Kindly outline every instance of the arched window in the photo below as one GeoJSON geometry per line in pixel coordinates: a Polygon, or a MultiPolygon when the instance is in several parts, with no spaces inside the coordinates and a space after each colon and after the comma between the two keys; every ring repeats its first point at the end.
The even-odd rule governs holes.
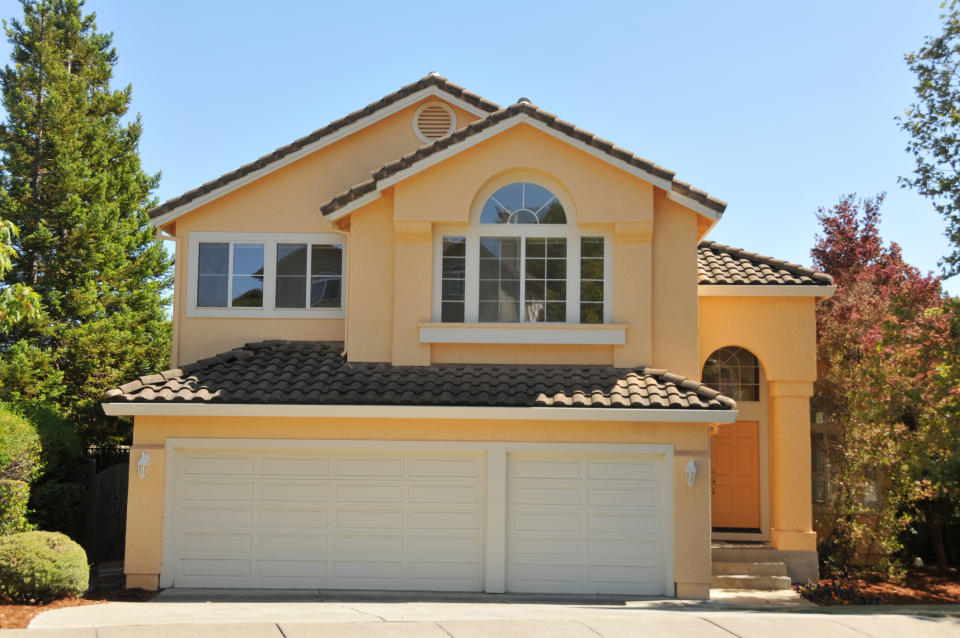
{"type": "Polygon", "coordinates": [[[511,322],[604,323],[612,319],[609,284],[609,242],[602,232],[581,233],[577,225],[569,223],[568,214],[559,198],[546,187],[532,182],[515,182],[499,188],[487,197],[470,227],[455,233],[441,231],[437,244],[440,269],[434,308],[438,320],[446,322],[511,322]]]}
{"type": "Polygon", "coordinates": [[[737,401],[758,401],[760,376],[758,360],[752,353],[742,347],[725,347],[717,350],[708,357],[704,365],[702,373],[702,382],[708,386],[737,401]]]}

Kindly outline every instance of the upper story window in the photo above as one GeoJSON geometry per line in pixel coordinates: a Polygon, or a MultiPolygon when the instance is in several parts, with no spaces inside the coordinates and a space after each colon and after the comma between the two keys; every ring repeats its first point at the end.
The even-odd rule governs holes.
{"type": "Polygon", "coordinates": [[[190,233],[188,316],[249,317],[291,317],[314,316],[343,317],[344,244],[342,236],[336,235],[225,233],[190,233]]]}
{"type": "Polygon", "coordinates": [[[559,323],[604,323],[612,320],[609,238],[602,232],[584,232],[569,222],[566,210],[556,195],[545,187],[529,182],[517,182],[500,188],[487,198],[480,209],[477,222],[459,232],[441,231],[437,239],[439,275],[434,300],[434,316],[442,322],[559,323]]]}
{"type": "Polygon", "coordinates": [[[756,357],[746,349],[739,347],[725,347],[717,350],[708,357],[703,368],[701,381],[708,386],[737,401],[759,401],[760,391],[760,380],[759,363],[756,357]]]}

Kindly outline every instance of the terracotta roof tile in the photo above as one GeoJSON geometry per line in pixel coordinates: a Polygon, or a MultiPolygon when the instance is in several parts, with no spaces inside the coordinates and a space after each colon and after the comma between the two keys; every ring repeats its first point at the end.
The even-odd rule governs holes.
{"type": "Polygon", "coordinates": [[[149,211],[150,219],[155,218],[186,204],[208,193],[273,163],[294,152],[390,105],[412,94],[432,86],[487,112],[497,111],[500,106],[453,83],[434,72],[358,110],[243,166],[220,177],[165,202],[149,211]]]}
{"type": "Polygon", "coordinates": [[[176,376],[166,373],[149,376],[150,384],[138,380],[106,392],[103,400],[114,402],[164,402],[403,405],[450,405],[504,407],[568,406],[601,408],[608,407],[727,410],[736,408],[735,402],[703,384],[653,368],[619,369],[607,366],[439,365],[425,367],[346,362],[341,342],[258,342],[181,368],[176,376]]]}
{"type": "Polygon", "coordinates": [[[805,267],[710,241],[703,241],[698,247],[698,283],[702,285],[830,285],[834,281],[830,275],[812,270],[805,267]]]}
{"type": "Polygon", "coordinates": [[[675,172],[665,168],[616,146],[612,143],[593,134],[561,120],[556,116],[527,102],[518,102],[472,123],[466,127],[415,151],[375,171],[370,179],[355,186],[319,207],[323,215],[329,215],[366,194],[375,190],[379,182],[409,167],[426,158],[472,137],[512,117],[525,115],[575,139],[642,170],[672,183],[673,190],[691,198],[722,215],[727,204],[701,190],[692,188],[688,183],[675,179],[675,172]]]}

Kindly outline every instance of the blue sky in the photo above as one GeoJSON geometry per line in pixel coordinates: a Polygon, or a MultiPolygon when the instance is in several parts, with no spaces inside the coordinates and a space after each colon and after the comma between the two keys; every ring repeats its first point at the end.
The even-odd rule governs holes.
{"type": "MultiPolygon", "coordinates": [[[[913,100],[913,81],[902,56],[939,31],[939,0],[760,2],[494,2],[474,3],[182,1],[87,0],[87,10],[97,12],[100,30],[113,31],[118,52],[117,83],[133,83],[133,110],[143,117],[142,157],[146,170],[163,172],[157,195],[163,201],[269,152],[434,70],[484,97],[505,105],[524,95],[543,108],[677,172],[678,177],[729,202],[724,218],[709,238],[806,265],[817,228],[815,211],[851,191],[863,196],[887,192],[882,233],[902,245],[907,259],[924,270],[935,270],[937,259],[948,251],[941,221],[927,200],[898,186],[897,177],[911,173],[913,164],[894,119],[913,100]]],[[[0,16],[19,15],[19,3],[0,0],[0,16]]],[[[960,294],[960,276],[946,283],[952,294],[960,294]]],[[[9,44],[0,45],[0,60],[9,60],[9,44]]]]}

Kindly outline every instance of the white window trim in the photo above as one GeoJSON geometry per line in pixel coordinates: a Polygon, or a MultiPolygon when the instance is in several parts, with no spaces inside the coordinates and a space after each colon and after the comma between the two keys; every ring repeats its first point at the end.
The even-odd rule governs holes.
{"type": "MultiPolygon", "coordinates": [[[[582,229],[573,223],[565,224],[478,224],[467,226],[435,226],[433,239],[434,257],[432,308],[432,321],[441,323],[442,269],[442,242],[444,236],[466,237],[466,267],[464,323],[479,323],[479,242],[481,237],[562,237],[567,239],[567,293],[566,322],[523,322],[523,299],[525,279],[521,276],[521,321],[516,323],[540,325],[605,325],[613,322],[613,273],[612,262],[613,234],[605,230],[582,229]],[[604,237],[604,301],[603,324],[580,324],[580,237],[604,237]]],[[[521,265],[525,252],[525,242],[521,242],[521,265]]],[[[515,326],[515,323],[501,323],[505,327],[515,326]]]]}
{"type": "MultiPolygon", "coordinates": [[[[192,232],[189,236],[189,244],[186,315],[190,317],[231,318],[344,318],[347,280],[347,239],[345,235],[333,233],[311,234],[289,233],[250,233],[192,232]],[[223,243],[264,243],[264,304],[262,308],[239,307],[224,307],[210,308],[197,306],[198,262],[199,246],[200,242],[223,243]],[[276,274],[276,248],[279,243],[342,244],[341,308],[275,308],[276,274]]],[[[232,265],[232,248],[229,259],[232,265]]],[[[232,276],[232,272],[228,271],[228,276],[232,276]]]]}

